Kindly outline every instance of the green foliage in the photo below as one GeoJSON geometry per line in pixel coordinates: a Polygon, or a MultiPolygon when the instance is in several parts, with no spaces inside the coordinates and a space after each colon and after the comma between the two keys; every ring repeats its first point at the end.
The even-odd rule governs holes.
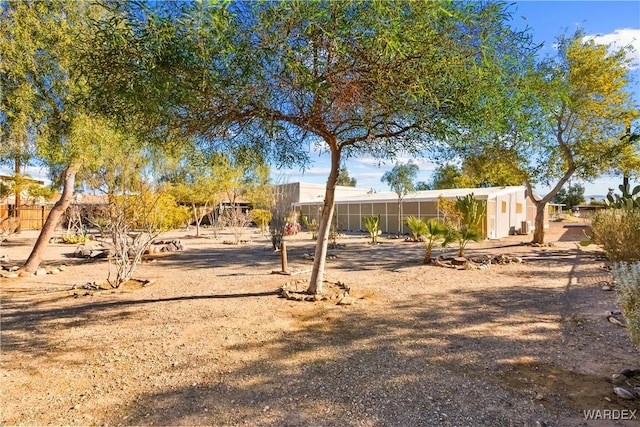
{"type": "Polygon", "coordinates": [[[406,164],[396,163],[392,170],[385,172],[380,181],[387,183],[392,190],[398,195],[398,236],[400,235],[402,222],[402,200],[406,195],[415,191],[414,181],[419,171],[418,165],[410,161],[406,164]]]}
{"type": "Polygon", "coordinates": [[[450,243],[450,239],[453,235],[449,232],[449,228],[442,222],[432,219],[428,220],[414,217],[408,217],[406,220],[408,226],[412,232],[414,240],[424,242],[426,250],[424,260],[424,264],[430,264],[431,262],[433,248],[437,242],[441,242],[442,246],[446,246],[450,243]]]}
{"type": "Polygon", "coordinates": [[[481,229],[481,225],[486,215],[486,203],[478,201],[475,197],[473,193],[471,193],[463,197],[457,197],[455,205],[456,209],[461,215],[462,221],[462,225],[468,228],[475,229],[481,229]]]}
{"type": "Polygon", "coordinates": [[[342,186],[356,187],[357,180],[354,178],[349,176],[349,173],[346,167],[344,164],[340,167],[338,177],[336,184],[342,186]]]}
{"type": "Polygon", "coordinates": [[[483,234],[481,230],[475,227],[466,225],[463,225],[456,229],[454,228],[449,228],[447,235],[447,241],[458,241],[458,256],[463,257],[466,247],[471,241],[478,242],[483,238],[483,234]]]}
{"type": "Polygon", "coordinates": [[[612,271],[616,285],[615,287],[617,296],[617,300],[621,310],[627,322],[627,328],[630,338],[637,347],[640,348],[640,263],[636,262],[634,263],[618,263],[614,265],[612,271]]]}
{"type": "Polygon", "coordinates": [[[91,240],[90,236],[82,234],[66,234],[68,235],[63,235],[61,238],[62,243],[67,244],[74,244],[85,243],[91,240]]]}
{"type": "Polygon", "coordinates": [[[584,193],[585,190],[583,185],[579,184],[573,184],[568,186],[568,189],[562,188],[557,192],[553,199],[552,198],[553,203],[565,204],[567,208],[570,208],[581,204],[585,202],[584,193]]]}
{"type": "Polygon", "coordinates": [[[608,193],[606,202],[607,206],[612,208],[619,209],[640,209],[640,185],[636,186],[630,193],[626,187],[620,184],[619,188],[622,194],[621,195],[608,193]]]}
{"type": "Polygon", "coordinates": [[[380,219],[378,216],[373,216],[369,216],[363,217],[363,222],[372,239],[372,243],[376,245],[378,237],[381,233],[381,230],[379,229],[380,219]]]}
{"type": "Polygon", "coordinates": [[[265,232],[272,218],[272,214],[271,211],[263,209],[254,209],[249,212],[252,220],[260,227],[261,232],[265,232]]]}
{"type": "Polygon", "coordinates": [[[440,165],[434,170],[433,175],[431,187],[433,189],[443,189],[460,188],[460,179],[462,175],[461,171],[457,166],[453,165],[440,165]]]}
{"type": "Polygon", "coordinates": [[[396,163],[392,170],[385,172],[380,180],[386,183],[398,196],[401,199],[408,194],[415,191],[414,182],[413,182],[417,176],[419,169],[418,165],[410,161],[406,164],[396,163]]]}
{"type": "Polygon", "coordinates": [[[312,233],[312,240],[316,240],[318,236],[318,224],[315,218],[314,218],[310,221],[309,221],[307,216],[302,216],[301,219],[302,224],[308,231],[312,233]]]}
{"type": "Polygon", "coordinates": [[[606,209],[597,213],[591,224],[593,235],[593,241],[602,247],[609,259],[613,262],[625,262],[640,261],[640,209],[606,209]]]}
{"type": "Polygon", "coordinates": [[[426,225],[424,221],[420,218],[410,216],[405,219],[407,226],[412,233],[413,241],[417,241],[421,240],[421,237],[425,235],[426,225]]]}

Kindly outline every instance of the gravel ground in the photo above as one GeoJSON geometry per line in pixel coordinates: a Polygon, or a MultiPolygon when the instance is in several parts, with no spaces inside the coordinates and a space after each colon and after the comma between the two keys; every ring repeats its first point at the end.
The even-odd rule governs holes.
{"type": "MultiPolygon", "coordinates": [[[[311,263],[304,255],[313,252],[313,243],[306,232],[288,240],[289,266],[300,274],[289,276],[271,273],[280,269],[280,254],[272,251],[268,240],[249,228],[245,234],[248,243],[236,246],[221,243],[229,236],[194,238],[192,232],[174,232],[163,238],[180,238],[186,250],[157,257],[140,265],[135,277],[156,280],[152,285],[100,291],[71,288],[89,282],[104,282],[108,270],[106,261],[87,262],[66,257],[76,248],[59,244],[51,244],[44,264],[50,267],[67,265],[59,274],[16,279],[2,279],[0,417],[2,425],[216,425],[305,426],[629,426],[640,425],[640,399],[626,400],[614,395],[611,375],[625,368],[640,368],[640,356],[623,329],[608,322],[605,313],[616,308],[614,292],[602,292],[600,281],[611,279],[597,247],[580,248],[581,228],[554,224],[547,234],[554,247],[533,247],[521,244],[524,235],[469,246],[468,256],[518,256],[525,262],[491,266],[486,270],[461,270],[422,265],[423,245],[388,239],[373,247],[363,235],[346,235],[326,266],[326,294],[338,291],[337,281],[350,287],[354,305],[338,306],[335,300],[300,302],[278,298],[280,286],[309,278],[311,263]],[[596,411],[627,420],[589,420],[583,411],[596,411]]],[[[0,252],[16,264],[25,259],[36,235],[24,233],[3,243],[0,252]]]]}

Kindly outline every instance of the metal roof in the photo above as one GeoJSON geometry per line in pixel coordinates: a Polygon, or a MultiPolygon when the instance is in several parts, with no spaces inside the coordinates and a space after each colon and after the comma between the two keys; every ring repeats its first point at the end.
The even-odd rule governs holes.
{"type": "MultiPolygon", "coordinates": [[[[453,199],[457,197],[463,197],[472,192],[478,200],[489,200],[503,195],[526,191],[526,186],[507,186],[505,187],[469,188],[418,191],[408,194],[403,198],[403,202],[426,202],[437,201],[441,195],[446,199],[453,199]]],[[[341,194],[336,190],[336,195],[335,204],[376,203],[398,203],[398,195],[394,192],[384,192],[365,194],[341,194]]],[[[316,200],[294,203],[294,205],[314,205],[321,204],[323,200],[316,200]]]]}

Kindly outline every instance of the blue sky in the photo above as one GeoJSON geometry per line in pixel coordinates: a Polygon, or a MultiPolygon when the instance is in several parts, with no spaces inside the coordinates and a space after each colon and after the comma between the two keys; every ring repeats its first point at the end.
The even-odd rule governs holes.
{"type": "MultiPolygon", "coordinates": [[[[556,37],[563,34],[572,35],[577,28],[582,28],[587,35],[595,37],[596,41],[604,44],[619,43],[621,47],[631,44],[636,48],[635,59],[640,65],[640,2],[636,1],[518,1],[509,9],[512,13],[512,26],[519,29],[530,28],[535,42],[544,44],[540,54],[552,54],[556,37]]],[[[392,168],[393,162],[378,166],[378,161],[371,158],[348,159],[347,167],[350,176],[356,178],[358,187],[375,189],[377,191],[389,191],[388,187],[380,181],[384,172],[392,168]]],[[[303,173],[295,169],[280,170],[273,173],[274,180],[278,182],[292,182],[299,181],[325,184],[329,173],[329,157],[316,152],[311,155],[315,163],[303,173]]],[[[592,183],[583,183],[586,195],[604,195],[610,187],[616,188],[622,182],[620,177],[603,176],[592,183]]],[[[420,167],[419,181],[430,181],[432,172],[436,165],[426,159],[413,159],[420,167]]],[[[640,68],[636,68],[633,72],[635,80],[640,80],[640,68]]],[[[536,191],[547,194],[548,188],[541,187],[536,191]]],[[[635,99],[640,103],[640,95],[636,93],[635,99]]],[[[406,162],[410,158],[400,158],[399,161],[406,162]]]]}

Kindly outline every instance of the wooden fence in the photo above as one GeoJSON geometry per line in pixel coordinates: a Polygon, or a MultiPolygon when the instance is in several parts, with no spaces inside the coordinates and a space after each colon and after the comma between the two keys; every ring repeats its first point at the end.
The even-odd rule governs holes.
{"type": "MultiPolygon", "coordinates": [[[[19,213],[21,230],[41,230],[53,206],[21,206],[19,213]]],[[[9,209],[8,205],[0,205],[0,220],[2,220],[13,214],[13,209],[9,209]]]]}

